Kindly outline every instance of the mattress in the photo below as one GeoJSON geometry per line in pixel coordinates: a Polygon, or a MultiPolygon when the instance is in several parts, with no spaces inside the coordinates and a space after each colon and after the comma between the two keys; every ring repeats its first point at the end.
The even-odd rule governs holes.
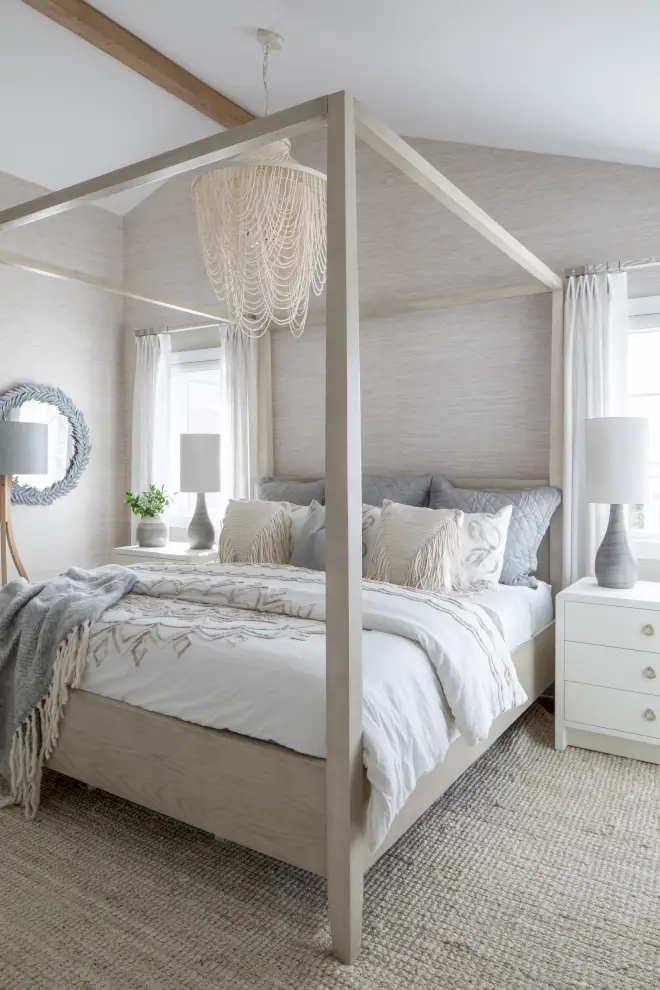
{"type": "Polygon", "coordinates": [[[472,598],[487,610],[498,627],[511,653],[554,620],[554,612],[551,585],[538,581],[538,588],[516,587],[502,585],[472,598]]]}
{"type": "MultiPolygon", "coordinates": [[[[261,739],[273,740],[308,755],[325,757],[324,644],[321,640],[315,658],[302,662],[294,649],[286,662],[274,664],[271,656],[255,642],[254,649],[237,664],[230,663],[211,647],[196,646],[181,657],[174,649],[150,650],[137,665],[128,652],[118,652],[98,665],[89,662],[82,689],[110,698],[205,726],[230,730],[261,739]]],[[[382,690],[415,697],[418,710],[429,717],[449,717],[436,676],[423,649],[410,641],[400,638],[397,655],[384,648],[386,635],[376,632],[364,633],[374,648],[363,652],[364,702],[377,708],[377,696],[382,690]]],[[[554,619],[551,586],[540,582],[538,588],[501,586],[469,598],[482,606],[494,620],[511,653],[554,619]]]]}
{"type": "MultiPolygon", "coordinates": [[[[278,647],[266,629],[274,617],[238,610],[235,621],[243,625],[250,615],[250,632],[237,636],[234,644],[195,637],[194,644],[159,634],[163,601],[140,598],[141,624],[132,622],[130,596],[101,618],[103,648],[93,651],[81,688],[114,700],[193,723],[273,742],[309,756],[325,757],[325,629],[304,619],[288,620],[316,630],[316,635],[286,637],[278,647]],[[114,623],[118,621],[133,645],[128,649],[114,623]],[[152,636],[140,638],[151,622],[152,636]],[[152,606],[160,618],[149,617],[152,606]]],[[[382,800],[373,821],[390,822],[419,777],[441,761],[458,732],[436,671],[425,649],[411,638],[369,628],[363,631],[364,752],[368,777],[382,800]],[[384,795],[393,795],[390,808],[384,795]]],[[[469,598],[483,609],[511,651],[552,620],[552,597],[547,584],[536,589],[504,587],[469,598]]],[[[202,606],[176,598],[167,605],[185,613],[187,627],[202,606]]],[[[455,658],[461,667],[472,662],[467,653],[455,658]]],[[[373,829],[382,838],[384,825],[373,829]]],[[[192,575],[190,568],[179,572],[192,575]]]]}

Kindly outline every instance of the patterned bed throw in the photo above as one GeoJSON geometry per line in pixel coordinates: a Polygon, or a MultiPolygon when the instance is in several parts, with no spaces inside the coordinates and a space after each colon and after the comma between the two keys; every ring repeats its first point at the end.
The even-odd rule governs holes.
{"type": "MultiPolygon", "coordinates": [[[[470,599],[363,581],[363,651],[365,663],[364,754],[372,792],[367,821],[370,844],[376,848],[421,775],[431,770],[447,751],[449,730],[440,711],[433,719],[420,713],[419,694],[414,696],[405,666],[412,651],[428,672],[426,676],[439,681],[456,727],[470,745],[486,739],[497,716],[527,701],[505,644],[488,613],[470,599]],[[400,690],[374,684],[369,672],[389,664],[398,669],[400,690]]],[[[139,578],[133,591],[97,621],[90,632],[90,668],[100,671],[131,655],[137,676],[154,679],[169,657],[178,657],[186,670],[191,656],[212,653],[219,704],[223,704],[222,685],[226,676],[247,668],[258,653],[268,672],[283,669],[295,655],[297,664],[322,676],[325,632],[325,573],[283,565],[245,564],[212,564],[182,567],[163,564],[145,564],[133,569],[139,578]]],[[[324,755],[273,735],[253,733],[249,724],[227,720],[215,726],[274,740],[311,755],[324,755]]],[[[288,685],[292,718],[303,682],[288,685]]],[[[258,674],[249,683],[251,692],[259,692],[262,682],[258,674]]]]}

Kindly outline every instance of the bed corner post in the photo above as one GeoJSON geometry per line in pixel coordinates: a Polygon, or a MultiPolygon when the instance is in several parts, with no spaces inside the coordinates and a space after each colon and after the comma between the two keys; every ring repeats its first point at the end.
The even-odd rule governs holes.
{"type": "Polygon", "coordinates": [[[346,965],[356,961],[361,940],[364,866],[363,839],[362,668],[361,435],[355,131],[354,99],[343,91],[329,97],[327,146],[328,250],[326,318],[326,622],[326,801],[328,902],[334,954],[346,965]]]}
{"type": "MultiPolygon", "coordinates": [[[[564,287],[552,290],[551,376],[550,407],[550,441],[549,480],[551,485],[563,489],[564,426],[564,287]]],[[[564,585],[562,518],[563,506],[559,507],[550,524],[550,578],[554,595],[558,593],[564,585]]]]}

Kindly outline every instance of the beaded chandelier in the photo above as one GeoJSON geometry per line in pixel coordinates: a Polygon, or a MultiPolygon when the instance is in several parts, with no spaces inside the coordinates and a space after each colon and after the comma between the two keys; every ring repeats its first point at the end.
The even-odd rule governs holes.
{"type": "MultiPolygon", "coordinates": [[[[230,322],[250,336],[262,336],[271,325],[289,326],[295,337],[304,331],[311,289],[317,295],[321,294],[326,278],[326,175],[299,164],[290,156],[290,140],[284,139],[269,144],[248,155],[235,157],[197,178],[192,189],[206,270],[218,297],[225,302],[230,322]]],[[[268,58],[271,47],[281,47],[281,39],[270,32],[261,31],[257,34],[264,47],[263,77],[266,115],[268,111],[268,58]]]]}

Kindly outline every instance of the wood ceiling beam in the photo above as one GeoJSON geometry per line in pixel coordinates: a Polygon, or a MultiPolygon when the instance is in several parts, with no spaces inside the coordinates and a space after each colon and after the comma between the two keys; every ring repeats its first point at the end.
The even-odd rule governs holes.
{"type": "Polygon", "coordinates": [[[136,36],[83,0],[22,0],[28,5],[120,62],[222,126],[228,128],[254,120],[253,115],[166,57],[136,36]]]}

